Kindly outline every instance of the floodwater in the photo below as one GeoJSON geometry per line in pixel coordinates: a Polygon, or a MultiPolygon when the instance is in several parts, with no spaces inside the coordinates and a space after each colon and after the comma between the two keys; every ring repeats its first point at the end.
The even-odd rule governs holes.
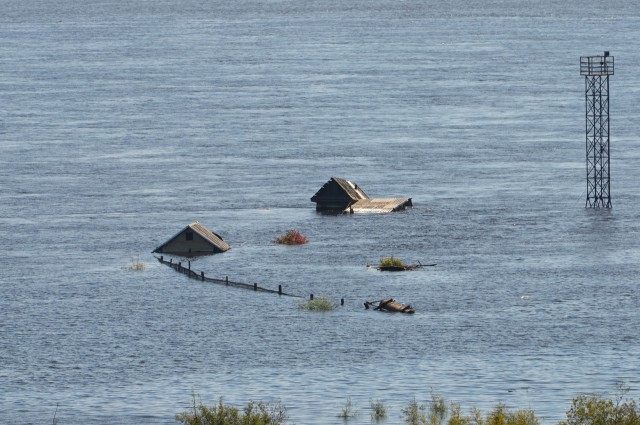
{"type": "Polygon", "coordinates": [[[535,6],[516,1],[266,1],[211,2],[179,1],[0,1],[0,290],[0,423],[77,424],[171,424],[195,395],[209,405],[220,398],[239,407],[251,400],[282,401],[296,424],[343,423],[337,416],[349,397],[359,414],[349,424],[369,424],[369,399],[380,399],[390,410],[387,424],[401,423],[401,409],[414,398],[423,403],[433,390],[466,409],[476,406],[486,412],[500,402],[511,408],[533,408],[546,425],[562,420],[572,398],[585,391],[611,395],[621,382],[637,400],[640,387],[640,295],[640,219],[638,125],[640,11],[634,2],[537,2],[535,6]],[[584,79],[579,73],[579,56],[601,54],[607,49],[616,60],[616,75],[611,77],[612,210],[586,210],[584,79]],[[195,219],[219,234],[234,247],[227,253],[192,260],[192,266],[212,277],[223,277],[298,294],[343,298],[346,305],[326,314],[300,311],[297,299],[190,280],[155,261],[150,251],[195,219]],[[412,197],[414,209],[386,215],[327,216],[317,214],[310,198],[332,175],[355,181],[372,197],[412,197]],[[407,273],[382,273],[365,267],[388,255],[438,265],[407,273]],[[388,315],[363,309],[363,301],[391,297],[415,306],[414,316],[388,315]],[[298,248],[275,245],[270,241],[292,227],[301,231],[311,242],[298,248]],[[144,261],[144,271],[127,270],[132,261],[144,261]]]}

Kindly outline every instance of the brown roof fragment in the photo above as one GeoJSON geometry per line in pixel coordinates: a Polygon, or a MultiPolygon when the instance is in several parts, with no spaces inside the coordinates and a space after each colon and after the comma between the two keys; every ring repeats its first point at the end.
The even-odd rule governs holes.
{"type": "Polygon", "coordinates": [[[411,198],[375,198],[373,199],[362,199],[349,206],[345,212],[354,213],[384,213],[403,210],[407,207],[411,207],[412,203],[411,198]]]}

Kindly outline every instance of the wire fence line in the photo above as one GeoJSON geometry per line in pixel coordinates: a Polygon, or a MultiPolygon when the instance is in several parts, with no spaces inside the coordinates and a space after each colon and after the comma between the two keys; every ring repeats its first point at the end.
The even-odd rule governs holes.
{"type": "MultiPolygon", "coordinates": [[[[237,282],[229,280],[227,276],[223,279],[207,277],[204,271],[198,270],[191,268],[191,264],[188,260],[186,266],[181,262],[173,262],[173,259],[165,260],[163,256],[154,256],[159,262],[172,268],[176,271],[185,275],[190,278],[197,280],[227,286],[247,289],[259,292],[276,294],[284,296],[299,298],[305,298],[305,297],[288,293],[282,291],[282,285],[279,285],[277,290],[265,288],[260,286],[256,283],[252,284],[237,282]]],[[[313,299],[313,295],[311,295],[311,299],[313,299]]]]}

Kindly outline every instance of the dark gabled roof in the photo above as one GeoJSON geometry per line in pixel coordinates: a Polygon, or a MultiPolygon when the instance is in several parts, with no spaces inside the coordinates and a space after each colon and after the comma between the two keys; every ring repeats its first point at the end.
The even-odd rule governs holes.
{"type": "Polygon", "coordinates": [[[190,224],[178,232],[172,237],[163,244],[154,250],[153,252],[161,252],[162,248],[174,240],[180,235],[188,229],[190,229],[195,233],[199,235],[208,242],[222,251],[226,251],[230,249],[230,245],[226,242],[217,234],[213,232],[208,229],[203,225],[197,221],[190,224]]]}
{"type": "Polygon", "coordinates": [[[412,207],[412,202],[411,198],[392,198],[372,199],[356,184],[350,181],[332,176],[310,200],[317,203],[316,209],[319,211],[325,211],[351,213],[379,213],[403,210],[408,207],[412,207]]]}
{"type": "Polygon", "coordinates": [[[328,191],[330,186],[335,183],[337,184],[352,201],[356,201],[362,199],[367,199],[369,198],[363,190],[356,184],[347,180],[341,178],[335,177],[331,177],[331,179],[325,183],[322,187],[311,199],[312,202],[317,202],[321,200],[324,193],[328,191]]]}

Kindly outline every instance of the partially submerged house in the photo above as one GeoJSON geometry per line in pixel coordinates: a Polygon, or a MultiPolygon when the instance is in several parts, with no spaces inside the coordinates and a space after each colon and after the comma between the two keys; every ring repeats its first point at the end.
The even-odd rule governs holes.
{"type": "Polygon", "coordinates": [[[190,256],[204,255],[224,252],[230,249],[230,245],[226,242],[218,235],[208,229],[200,223],[195,221],[184,228],[162,245],[155,249],[153,253],[163,253],[190,256]]]}
{"type": "Polygon", "coordinates": [[[317,211],[352,213],[381,213],[402,210],[412,206],[411,198],[370,198],[357,184],[341,178],[333,177],[311,198],[311,201],[316,203],[316,207],[317,211]]]}

